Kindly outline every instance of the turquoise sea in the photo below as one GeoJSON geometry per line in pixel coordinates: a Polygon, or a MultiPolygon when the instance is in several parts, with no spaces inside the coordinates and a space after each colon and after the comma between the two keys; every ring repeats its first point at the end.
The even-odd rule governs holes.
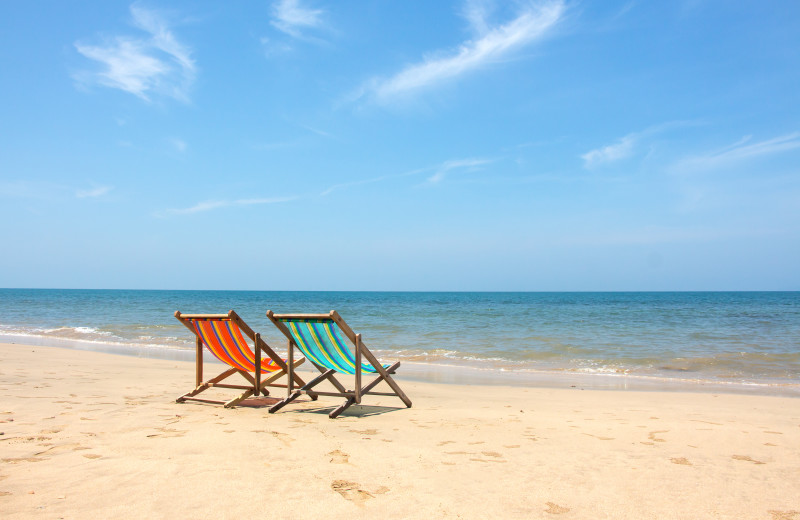
{"type": "Polygon", "coordinates": [[[173,316],[175,310],[191,313],[221,313],[233,308],[276,349],[285,350],[285,341],[265,317],[265,312],[326,312],[335,308],[380,358],[398,359],[415,368],[408,371],[437,381],[452,370],[490,372],[497,381],[568,377],[584,382],[599,381],[634,382],[657,381],[690,385],[725,385],[800,394],[800,292],[634,292],[628,293],[340,292],[175,291],[0,289],[0,342],[73,347],[152,357],[190,359],[193,355],[192,337],[173,316]]]}

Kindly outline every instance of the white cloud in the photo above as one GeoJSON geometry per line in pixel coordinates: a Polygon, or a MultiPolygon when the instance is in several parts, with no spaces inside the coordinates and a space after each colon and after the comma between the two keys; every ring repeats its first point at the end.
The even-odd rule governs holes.
{"type": "Polygon", "coordinates": [[[618,161],[630,157],[633,153],[635,144],[638,138],[638,134],[629,134],[613,144],[590,151],[580,156],[584,161],[584,167],[591,168],[601,164],[618,161]]]}
{"type": "Polygon", "coordinates": [[[472,171],[476,170],[481,166],[493,162],[493,160],[472,158],[468,159],[459,159],[446,161],[434,167],[425,167],[397,174],[391,174],[364,179],[343,183],[333,185],[321,192],[319,196],[326,196],[335,191],[355,186],[375,183],[398,178],[421,175],[427,173],[434,172],[425,182],[433,184],[443,181],[448,174],[452,171],[462,169],[466,171],[472,171]]]}
{"type": "Polygon", "coordinates": [[[592,150],[580,156],[583,159],[585,168],[592,168],[602,164],[616,162],[630,157],[635,153],[641,142],[654,135],[663,133],[674,129],[700,125],[704,123],[697,120],[675,120],[651,126],[641,131],[631,133],[619,139],[615,143],[592,150]]]}
{"type": "Polygon", "coordinates": [[[393,174],[381,176],[365,179],[333,185],[328,188],[321,193],[320,196],[326,196],[334,191],[349,187],[380,182],[386,180],[403,177],[417,175],[430,170],[429,168],[422,168],[398,174],[393,174]]]}
{"type": "Polygon", "coordinates": [[[255,205],[270,204],[291,201],[296,199],[296,197],[275,197],[273,198],[262,198],[229,200],[209,201],[201,202],[188,208],[172,209],[168,209],[157,214],[157,216],[176,215],[182,215],[198,213],[227,207],[255,205]]]}
{"type": "Polygon", "coordinates": [[[781,153],[800,148],[800,132],[795,132],[771,139],[750,144],[751,136],[746,136],[735,143],[724,148],[688,158],[678,162],[672,169],[679,172],[688,172],[713,169],[760,157],[781,153]]]}
{"type": "Polygon", "coordinates": [[[106,194],[111,191],[114,187],[106,186],[101,186],[86,190],[76,190],[75,194],[77,198],[94,198],[102,196],[106,194]]]}
{"type": "Polygon", "coordinates": [[[489,16],[494,7],[494,3],[490,0],[467,0],[464,7],[462,14],[478,35],[483,35],[489,32],[490,28],[488,21],[489,16]]]}
{"type": "Polygon", "coordinates": [[[100,63],[103,67],[100,71],[92,73],[83,72],[74,76],[80,81],[97,83],[101,85],[131,93],[148,102],[152,94],[166,95],[185,102],[189,101],[188,94],[196,74],[196,67],[191,55],[191,50],[176,39],[167,23],[155,12],[134,4],[129,8],[133,19],[133,25],[148,34],[137,37],[118,37],[102,45],[89,45],[76,42],[75,46],[78,52],[90,59],[100,63]]]}
{"type": "Polygon", "coordinates": [[[448,174],[454,170],[464,169],[468,171],[473,171],[479,167],[493,161],[485,159],[477,159],[471,158],[469,159],[464,159],[445,161],[440,167],[436,169],[435,173],[427,179],[427,183],[435,184],[443,181],[448,174]]]}
{"type": "Polygon", "coordinates": [[[422,89],[459,76],[479,68],[545,36],[563,16],[566,10],[564,0],[552,0],[538,4],[528,3],[516,18],[504,25],[491,27],[487,19],[489,12],[488,4],[484,2],[472,1],[466,4],[464,15],[471,27],[480,37],[461,44],[456,51],[445,57],[428,57],[420,63],[409,66],[392,77],[385,79],[376,79],[365,85],[355,97],[370,95],[380,102],[386,102],[398,96],[422,89]]]}
{"type": "Polygon", "coordinates": [[[318,9],[312,9],[302,6],[300,0],[278,0],[273,6],[272,10],[273,20],[269,23],[279,30],[295,38],[303,38],[302,29],[316,28],[322,25],[322,18],[323,11],[318,9]]]}

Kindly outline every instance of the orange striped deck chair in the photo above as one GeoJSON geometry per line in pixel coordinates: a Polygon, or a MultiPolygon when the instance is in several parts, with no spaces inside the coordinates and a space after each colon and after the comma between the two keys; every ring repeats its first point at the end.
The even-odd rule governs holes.
{"type": "Polygon", "coordinates": [[[195,401],[216,404],[223,404],[226,408],[235,406],[252,395],[269,395],[268,387],[278,387],[285,388],[292,385],[274,383],[285,375],[300,384],[305,384],[293,370],[306,360],[301,359],[288,365],[279,355],[232,310],[225,314],[183,314],[179,311],[175,311],[175,317],[195,335],[196,353],[196,387],[191,391],[177,398],[176,402],[195,401]],[[203,354],[204,348],[208,349],[214,357],[230,367],[208,381],[203,381],[203,354]],[[195,396],[212,387],[241,390],[245,391],[240,396],[228,401],[202,399],[195,396]],[[247,381],[247,385],[234,385],[221,382],[237,372],[247,381]],[[251,349],[244,337],[247,336],[253,343],[256,349],[251,349]]]}

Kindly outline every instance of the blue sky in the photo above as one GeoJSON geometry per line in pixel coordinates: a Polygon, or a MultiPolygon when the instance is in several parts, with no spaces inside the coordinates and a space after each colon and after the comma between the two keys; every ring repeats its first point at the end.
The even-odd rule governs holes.
{"type": "Polygon", "coordinates": [[[800,290],[800,2],[661,1],[358,1],[282,0],[278,1],[4,2],[0,6],[0,132],[0,287],[309,290],[800,290]]]}

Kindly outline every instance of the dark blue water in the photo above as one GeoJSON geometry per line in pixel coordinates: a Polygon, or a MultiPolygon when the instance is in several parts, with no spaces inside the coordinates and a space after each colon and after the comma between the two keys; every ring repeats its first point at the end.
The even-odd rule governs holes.
{"type": "Polygon", "coordinates": [[[192,349],[192,337],[172,315],[177,310],[190,313],[223,313],[233,309],[280,350],[285,342],[264,315],[269,308],[277,312],[326,312],[335,308],[375,352],[384,357],[440,366],[451,365],[495,368],[519,372],[534,371],[611,374],[697,381],[720,381],[800,385],[800,292],[623,293],[414,293],[392,292],[303,292],[48,290],[0,289],[0,340],[22,336],[58,346],[67,341],[125,349],[192,349]]]}

